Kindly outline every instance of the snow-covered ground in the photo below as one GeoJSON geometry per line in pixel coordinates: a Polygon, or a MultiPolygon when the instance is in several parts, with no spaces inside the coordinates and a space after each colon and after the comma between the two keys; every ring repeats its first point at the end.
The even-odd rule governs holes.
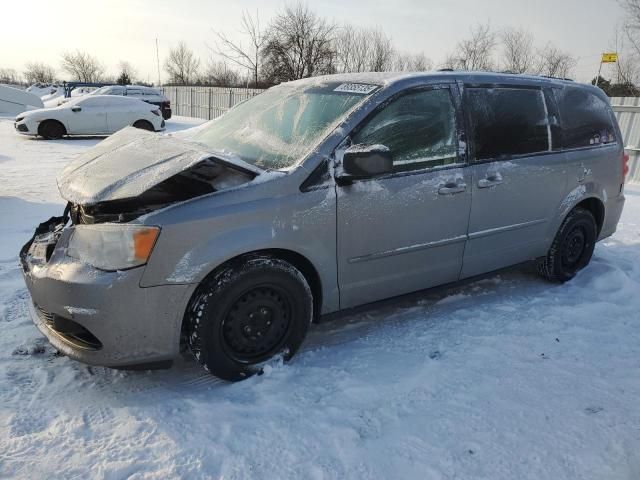
{"type": "MultiPolygon", "coordinates": [[[[16,135],[9,120],[0,120],[0,439],[0,478],[79,478],[370,479],[639,479],[640,471],[640,187],[627,187],[627,203],[617,235],[598,244],[592,264],[567,285],[548,284],[525,267],[460,286],[421,294],[316,326],[296,359],[285,366],[274,361],[265,374],[237,384],[225,384],[206,374],[186,356],[168,371],[126,372],[85,366],[57,354],[39,335],[27,315],[28,298],[17,263],[17,251],[38,222],[63,209],[55,187],[55,174],[73,157],[100,140],[89,138],[50,142],[16,135]]],[[[167,123],[173,129],[184,128],[193,122],[178,118],[167,123]]]]}

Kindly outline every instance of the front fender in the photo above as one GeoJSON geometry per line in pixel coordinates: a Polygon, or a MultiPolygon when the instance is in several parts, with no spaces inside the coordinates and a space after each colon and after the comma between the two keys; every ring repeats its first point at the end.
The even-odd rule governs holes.
{"type": "Polygon", "coordinates": [[[183,221],[161,226],[162,230],[141,281],[143,287],[172,284],[198,284],[211,272],[228,260],[247,253],[269,249],[280,249],[289,251],[305,257],[315,268],[319,275],[327,308],[338,301],[336,261],[335,189],[330,188],[288,195],[240,204],[214,207],[204,215],[201,210],[195,218],[189,212],[198,207],[199,202],[175,210],[171,215],[183,221]]]}

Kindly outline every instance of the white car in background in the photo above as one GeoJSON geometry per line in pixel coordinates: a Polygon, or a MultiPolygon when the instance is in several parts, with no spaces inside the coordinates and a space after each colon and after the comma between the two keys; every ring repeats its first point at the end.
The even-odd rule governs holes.
{"type": "Polygon", "coordinates": [[[29,86],[26,90],[27,92],[32,93],[36,95],[41,97],[53,94],[58,90],[59,86],[55,84],[39,82],[29,86]]]}
{"type": "Polygon", "coordinates": [[[170,118],[172,114],[170,100],[157,89],[140,85],[128,85],[124,86],[120,85],[106,85],[90,93],[92,95],[117,95],[137,98],[143,101],[160,107],[163,118],[166,120],[170,118]]]}
{"type": "Polygon", "coordinates": [[[39,135],[46,139],[58,139],[66,135],[103,135],[113,133],[129,125],[151,131],[160,131],[165,129],[165,123],[157,106],[151,105],[135,98],[103,95],[88,95],[75,98],[55,108],[41,109],[21,113],[16,117],[14,126],[19,133],[27,135],[39,135]]]}

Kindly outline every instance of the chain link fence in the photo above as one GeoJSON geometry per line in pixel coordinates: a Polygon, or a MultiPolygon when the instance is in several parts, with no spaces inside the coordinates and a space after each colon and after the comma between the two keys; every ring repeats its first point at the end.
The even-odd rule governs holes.
{"type": "Polygon", "coordinates": [[[163,94],[171,101],[172,115],[194,117],[209,120],[218,117],[230,108],[239,103],[261,93],[262,89],[235,88],[215,87],[187,87],[183,86],[173,87],[162,87],[163,94]]]}

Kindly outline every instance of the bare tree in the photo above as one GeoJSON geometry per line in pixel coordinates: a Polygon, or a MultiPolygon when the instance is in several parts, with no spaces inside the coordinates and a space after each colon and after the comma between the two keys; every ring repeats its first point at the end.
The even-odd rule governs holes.
{"type": "Polygon", "coordinates": [[[335,53],[333,42],[336,31],[335,25],[320,17],[305,5],[301,3],[294,6],[288,6],[275,17],[267,33],[267,40],[263,50],[263,64],[270,81],[278,82],[304,78],[335,71],[334,63],[335,53]]]}
{"type": "Polygon", "coordinates": [[[491,29],[489,24],[479,24],[471,28],[470,37],[459,42],[456,46],[455,50],[446,57],[443,67],[448,68],[472,71],[475,70],[492,70],[494,65],[493,58],[493,54],[497,43],[496,39],[496,35],[491,29]]]}
{"type": "Polygon", "coordinates": [[[170,50],[169,55],[165,61],[165,70],[169,75],[170,83],[181,85],[188,85],[194,82],[197,78],[200,61],[188,47],[184,42],[179,42],[178,45],[170,50]]]}
{"type": "Polygon", "coordinates": [[[394,55],[394,48],[391,39],[379,28],[369,31],[368,40],[370,41],[369,56],[369,70],[375,72],[389,71],[392,70],[394,55]]]}
{"type": "Polygon", "coordinates": [[[541,75],[552,77],[566,78],[571,76],[571,73],[577,62],[576,58],[570,54],[559,49],[551,44],[548,44],[537,52],[537,58],[538,56],[536,72],[541,75]]]}
{"type": "Polygon", "coordinates": [[[636,55],[640,55],[640,0],[619,0],[619,2],[626,12],[624,28],[627,37],[631,44],[636,55]]]}
{"type": "Polygon", "coordinates": [[[337,29],[334,38],[335,61],[337,70],[341,72],[362,72],[371,70],[370,61],[372,46],[371,37],[374,29],[359,28],[349,24],[345,24],[337,29]]]}
{"type": "Polygon", "coordinates": [[[258,12],[253,18],[248,12],[243,11],[241,19],[241,28],[240,33],[247,37],[249,45],[245,47],[241,42],[235,42],[223,33],[214,31],[217,40],[216,47],[212,49],[214,53],[221,56],[236,65],[247,70],[251,71],[254,83],[257,86],[259,79],[261,63],[260,58],[262,49],[266,43],[266,34],[261,30],[258,12]]]}
{"type": "Polygon", "coordinates": [[[96,82],[100,80],[104,73],[104,67],[96,58],[87,53],[79,50],[75,52],[65,52],[62,56],[61,68],[66,72],[75,80],[85,82],[96,82]]]}
{"type": "Polygon", "coordinates": [[[335,58],[336,70],[343,72],[383,71],[400,70],[426,70],[430,68],[430,62],[423,54],[415,55],[402,54],[396,51],[391,39],[379,28],[358,28],[347,24],[340,27],[334,39],[335,58]]]}
{"type": "Polygon", "coordinates": [[[338,28],[334,37],[335,60],[337,70],[341,72],[359,71],[361,70],[352,70],[354,62],[356,39],[358,31],[348,24],[338,28]]]}
{"type": "Polygon", "coordinates": [[[502,68],[506,71],[520,74],[534,71],[535,55],[533,45],[533,35],[528,31],[522,28],[506,28],[499,34],[502,41],[502,68]]]}
{"type": "Polygon", "coordinates": [[[240,76],[238,72],[230,67],[225,61],[218,61],[211,59],[208,65],[202,80],[204,84],[214,86],[236,86],[240,84],[240,76]]]}
{"type": "Polygon", "coordinates": [[[433,67],[433,63],[424,53],[414,54],[406,54],[399,52],[397,52],[394,59],[393,70],[398,71],[406,71],[421,72],[431,70],[433,67]]]}
{"type": "Polygon", "coordinates": [[[137,70],[133,66],[129,61],[122,60],[118,63],[118,67],[119,75],[116,83],[126,85],[130,84],[134,82],[138,74],[137,70]]]}
{"type": "Polygon", "coordinates": [[[40,62],[31,62],[26,64],[23,75],[27,83],[31,84],[36,83],[53,83],[55,80],[55,70],[50,66],[40,62]]]}
{"type": "Polygon", "coordinates": [[[0,68],[0,83],[11,84],[20,84],[20,79],[18,74],[15,69],[5,68],[0,68]]]}

